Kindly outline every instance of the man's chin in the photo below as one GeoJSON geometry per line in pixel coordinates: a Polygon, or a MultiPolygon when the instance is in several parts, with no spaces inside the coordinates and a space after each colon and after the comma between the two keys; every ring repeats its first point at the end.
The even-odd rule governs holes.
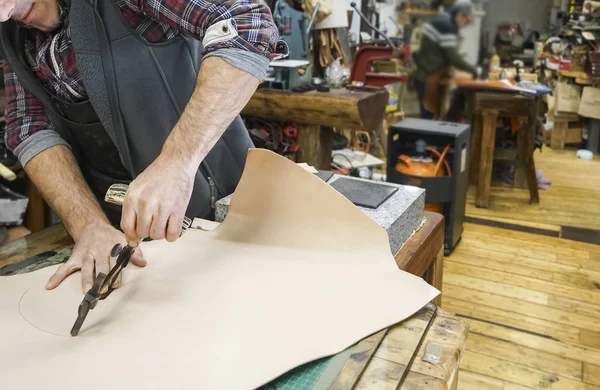
{"type": "Polygon", "coordinates": [[[46,33],[50,33],[56,30],[60,25],[60,23],[56,23],[51,25],[47,25],[35,23],[32,23],[28,25],[31,28],[33,28],[46,33]]]}

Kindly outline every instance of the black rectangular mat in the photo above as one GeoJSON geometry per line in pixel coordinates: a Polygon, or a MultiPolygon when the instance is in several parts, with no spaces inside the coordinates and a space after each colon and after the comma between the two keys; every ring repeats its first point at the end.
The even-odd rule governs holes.
{"type": "Polygon", "coordinates": [[[391,186],[377,183],[346,178],[340,178],[329,184],[335,189],[357,206],[374,209],[376,209],[380,206],[395,193],[397,192],[398,188],[391,186]]]}

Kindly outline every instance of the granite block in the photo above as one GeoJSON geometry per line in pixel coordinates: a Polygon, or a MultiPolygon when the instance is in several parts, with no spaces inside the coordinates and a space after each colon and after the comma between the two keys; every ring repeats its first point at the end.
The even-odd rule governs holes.
{"type": "MultiPolygon", "coordinates": [[[[393,195],[377,209],[372,209],[361,207],[357,207],[388,232],[391,254],[396,255],[400,249],[405,243],[421,225],[424,217],[425,190],[417,187],[407,186],[384,182],[376,182],[380,184],[397,187],[398,191],[393,195]]],[[[225,218],[228,211],[232,195],[218,200],[216,204],[215,219],[218,222],[222,222],[225,218]]],[[[332,183],[341,177],[349,177],[343,176],[335,175],[329,179],[328,184],[332,183]]],[[[365,179],[351,177],[349,179],[368,181],[365,179]]]]}

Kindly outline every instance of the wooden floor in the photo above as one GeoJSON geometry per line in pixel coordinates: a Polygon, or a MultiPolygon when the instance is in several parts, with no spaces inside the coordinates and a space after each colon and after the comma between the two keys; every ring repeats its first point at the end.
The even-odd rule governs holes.
{"type": "MultiPolygon", "coordinates": [[[[463,317],[470,325],[471,330],[461,365],[458,389],[490,389],[516,390],[533,389],[600,389],[600,246],[541,235],[467,223],[461,241],[453,254],[445,259],[442,307],[463,317]]],[[[575,159],[575,152],[554,152],[546,148],[541,155],[536,155],[537,165],[553,183],[551,188],[540,193],[541,205],[529,206],[525,190],[493,189],[491,207],[486,210],[474,208],[471,196],[468,215],[550,228],[565,226],[600,228],[600,159],[589,162],[575,159]]]]}
{"type": "Polygon", "coordinates": [[[476,208],[474,202],[475,189],[470,187],[467,209],[467,215],[476,217],[497,218],[508,222],[519,221],[537,225],[542,228],[556,229],[560,226],[572,226],[586,228],[600,229],[600,156],[596,156],[594,161],[586,161],[577,159],[575,150],[554,151],[549,148],[545,147],[541,153],[537,149],[535,155],[536,169],[541,169],[545,177],[551,180],[552,184],[548,190],[540,190],[540,205],[529,205],[529,196],[527,191],[500,186],[492,187],[489,208],[485,209],[476,208]]]}

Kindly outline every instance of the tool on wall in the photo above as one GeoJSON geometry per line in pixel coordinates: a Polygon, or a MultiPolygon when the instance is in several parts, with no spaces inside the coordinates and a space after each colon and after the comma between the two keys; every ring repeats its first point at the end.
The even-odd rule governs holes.
{"type": "MultiPolygon", "coordinates": [[[[73,337],[78,335],[89,312],[95,308],[100,300],[106,299],[114,290],[113,286],[124,268],[126,268],[135,252],[136,247],[127,245],[124,247],[120,244],[116,244],[112,249],[110,253],[110,257],[117,257],[115,266],[106,274],[102,273],[98,273],[95,278],[93,286],[85,295],[78,308],[78,316],[70,332],[73,337]]],[[[125,184],[113,184],[107,191],[105,197],[105,201],[116,205],[122,206],[129,186],[125,184]]],[[[184,217],[181,235],[191,226],[192,221],[189,217],[184,217]]]]}
{"type": "MultiPolygon", "coordinates": [[[[335,29],[322,29],[319,33],[318,45],[319,53],[319,63],[322,68],[326,68],[332,65],[336,59],[341,58],[342,62],[346,62],[346,57],[339,38],[335,29]]],[[[311,40],[311,49],[313,44],[313,40],[311,40]]]]}
{"type": "Polygon", "coordinates": [[[320,6],[320,2],[316,3],[309,21],[304,12],[298,11],[294,9],[284,0],[278,0],[274,7],[273,14],[275,24],[277,25],[281,39],[286,42],[289,48],[289,55],[287,59],[276,60],[269,63],[272,70],[270,76],[266,78],[269,88],[290,91],[303,91],[310,87],[312,79],[312,66],[309,58],[310,54],[309,41],[311,29],[320,6]]]}
{"type": "MultiPolygon", "coordinates": [[[[452,172],[449,163],[445,158],[450,148],[450,144],[446,146],[441,154],[436,148],[430,146],[423,140],[418,140],[415,144],[415,153],[411,156],[403,154],[398,157],[398,161],[396,165],[396,170],[403,174],[418,177],[435,177],[452,176],[452,172]],[[437,158],[436,162],[430,155],[430,154],[437,158]]],[[[426,210],[443,214],[443,205],[440,203],[425,203],[426,210]]]]}

